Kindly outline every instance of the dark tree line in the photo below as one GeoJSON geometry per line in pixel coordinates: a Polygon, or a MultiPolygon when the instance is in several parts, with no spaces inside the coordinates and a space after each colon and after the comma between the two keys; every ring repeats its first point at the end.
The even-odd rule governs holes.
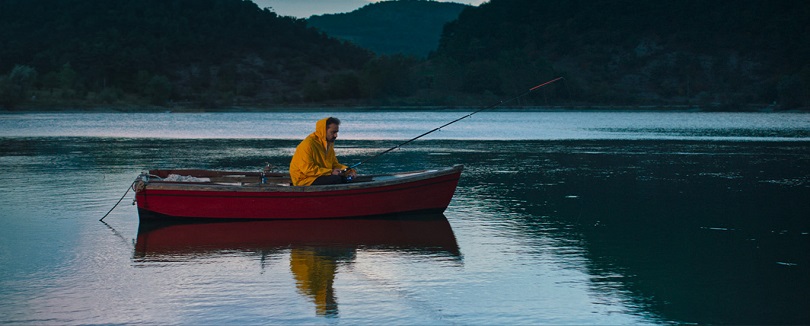
{"type": "MultiPolygon", "coordinates": [[[[40,96],[53,96],[64,101],[89,98],[115,101],[128,94],[159,104],[172,100],[215,105],[228,105],[240,99],[272,103],[301,100],[301,88],[309,80],[320,80],[333,74],[359,70],[372,56],[367,50],[329,37],[307,26],[305,21],[288,17],[280,17],[268,9],[259,9],[252,1],[244,0],[1,0],[0,5],[0,75],[6,74],[2,82],[8,90],[13,82],[11,72],[23,68],[36,71],[36,85],[40,96]]],[[[4,96],[5,105],[21,100],[17,91],[15,96],[4,96]]]]}
{"type": "Polygon", "coordinates": [[[445,28],[437,56],[458,66],[459,88],[479,92],[486,89],[499,95],[515,88],[515,82],[551,74],[565,75],[578,101],[591,103],[646,104],[664,103],[733,106],[751,103],[777,103],[786,109],[810,104],[810,2],[798,0],[645,1],[641,0],[606,1],[576,0],[493,0],[478,7],[469,8],[445,28]]]}
{"type": "MultiPolygon", "coordinates": [[[[693,105],[705,107],[739,108],[747,104],[785,108],[810,107],[810,2],[797,0],[679,1],[492,0],[477,7],[468,7],[443,29],[438,48],[426,58],[397,54],[377,55],[356,45],[327,36],[300,19],[281,17],[246,0],[0,0],[0,106],[139,105],[181,105],[210,107],[341,104],[354,105],[476,105],[514,95],[553,77],[564,76],[566,81],[544,89],[541,96],[526,97],[520,105],[693,105]]],[[[400,1],[363,7],[364,11],[392,10],[404,12],[403,6],[429,7],[431,1],[400,1]]],[[[391,15],[403,25],[413,24],[407,17],[391,15]]],[[[361,19],[354,24],[359,28],[366,26],[361,19]]]]}

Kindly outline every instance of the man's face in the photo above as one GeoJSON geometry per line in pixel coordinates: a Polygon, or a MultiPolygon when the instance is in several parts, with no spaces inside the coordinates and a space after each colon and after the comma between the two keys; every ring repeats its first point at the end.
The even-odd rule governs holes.
{"type": "Polygon", "coordinates": [[[329,142],[334,142],[338,136],[339,129],[339,125],[337,124],[329,124],[328,126],[327,124],[326,136],[326,140],[329,142]]]}

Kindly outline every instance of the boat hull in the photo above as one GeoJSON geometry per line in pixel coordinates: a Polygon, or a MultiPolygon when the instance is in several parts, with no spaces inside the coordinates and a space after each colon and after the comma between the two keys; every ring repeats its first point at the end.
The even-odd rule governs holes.
{"type": "Polygon", "coordinates": [[[324,186],[310,186],[304,187],[269,185],[221,185],[142,182],[136,186],[136,197],[141,219],[174,217],[179,218],[210,219],[307,219],[361,217],[419,212],[442,213],[450,203],[462,171],[462,165],[448,169],[407,175],[387,181],[324,186]]]}

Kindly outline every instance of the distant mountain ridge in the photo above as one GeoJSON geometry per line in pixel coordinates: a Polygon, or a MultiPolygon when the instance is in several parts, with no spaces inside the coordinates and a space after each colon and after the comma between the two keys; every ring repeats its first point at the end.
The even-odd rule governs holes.
{"type": "Polygon", "coordinates": [[[400,0],[372,3],[350,13],[319,15],[313,16],[307,19],[308,24],[332,36],[349,41],[357,45],[373,51],[378,54],[402,54],[426,57],[430,52],[435,51],[439,43],[443,27],[447,23],[454,20],[459,16],[460,12],[469,6],[463,4],[420,0],[400,0]]]}

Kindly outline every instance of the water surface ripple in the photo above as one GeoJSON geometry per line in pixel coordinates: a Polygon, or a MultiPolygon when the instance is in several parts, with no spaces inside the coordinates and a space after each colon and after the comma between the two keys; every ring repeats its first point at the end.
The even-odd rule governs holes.
{"type": "MultiPolygon", "coordinates": [[[[131,192],[103,223],[97,221],[121,197],[138,172],[152,168],[202,168],[258,171],[266,162],[285,170],[297,142],[309,132],[319,113],[215,114],[62,114],[0,115],[0,257],[0,324],[712,324],[808,324],[810,300],[810,147],[808,114],[600,113],[533,112],[480,115],[362,165],[363,174],[466,165],[456,193],[445,214],[400,220],[279,221],[165,225],[139,224],[131,192]]],[[[459,116],[459,112],[345,113],[337,153],[344,163],[358,162],[435,126],[436,122],[459,116]]]]}

